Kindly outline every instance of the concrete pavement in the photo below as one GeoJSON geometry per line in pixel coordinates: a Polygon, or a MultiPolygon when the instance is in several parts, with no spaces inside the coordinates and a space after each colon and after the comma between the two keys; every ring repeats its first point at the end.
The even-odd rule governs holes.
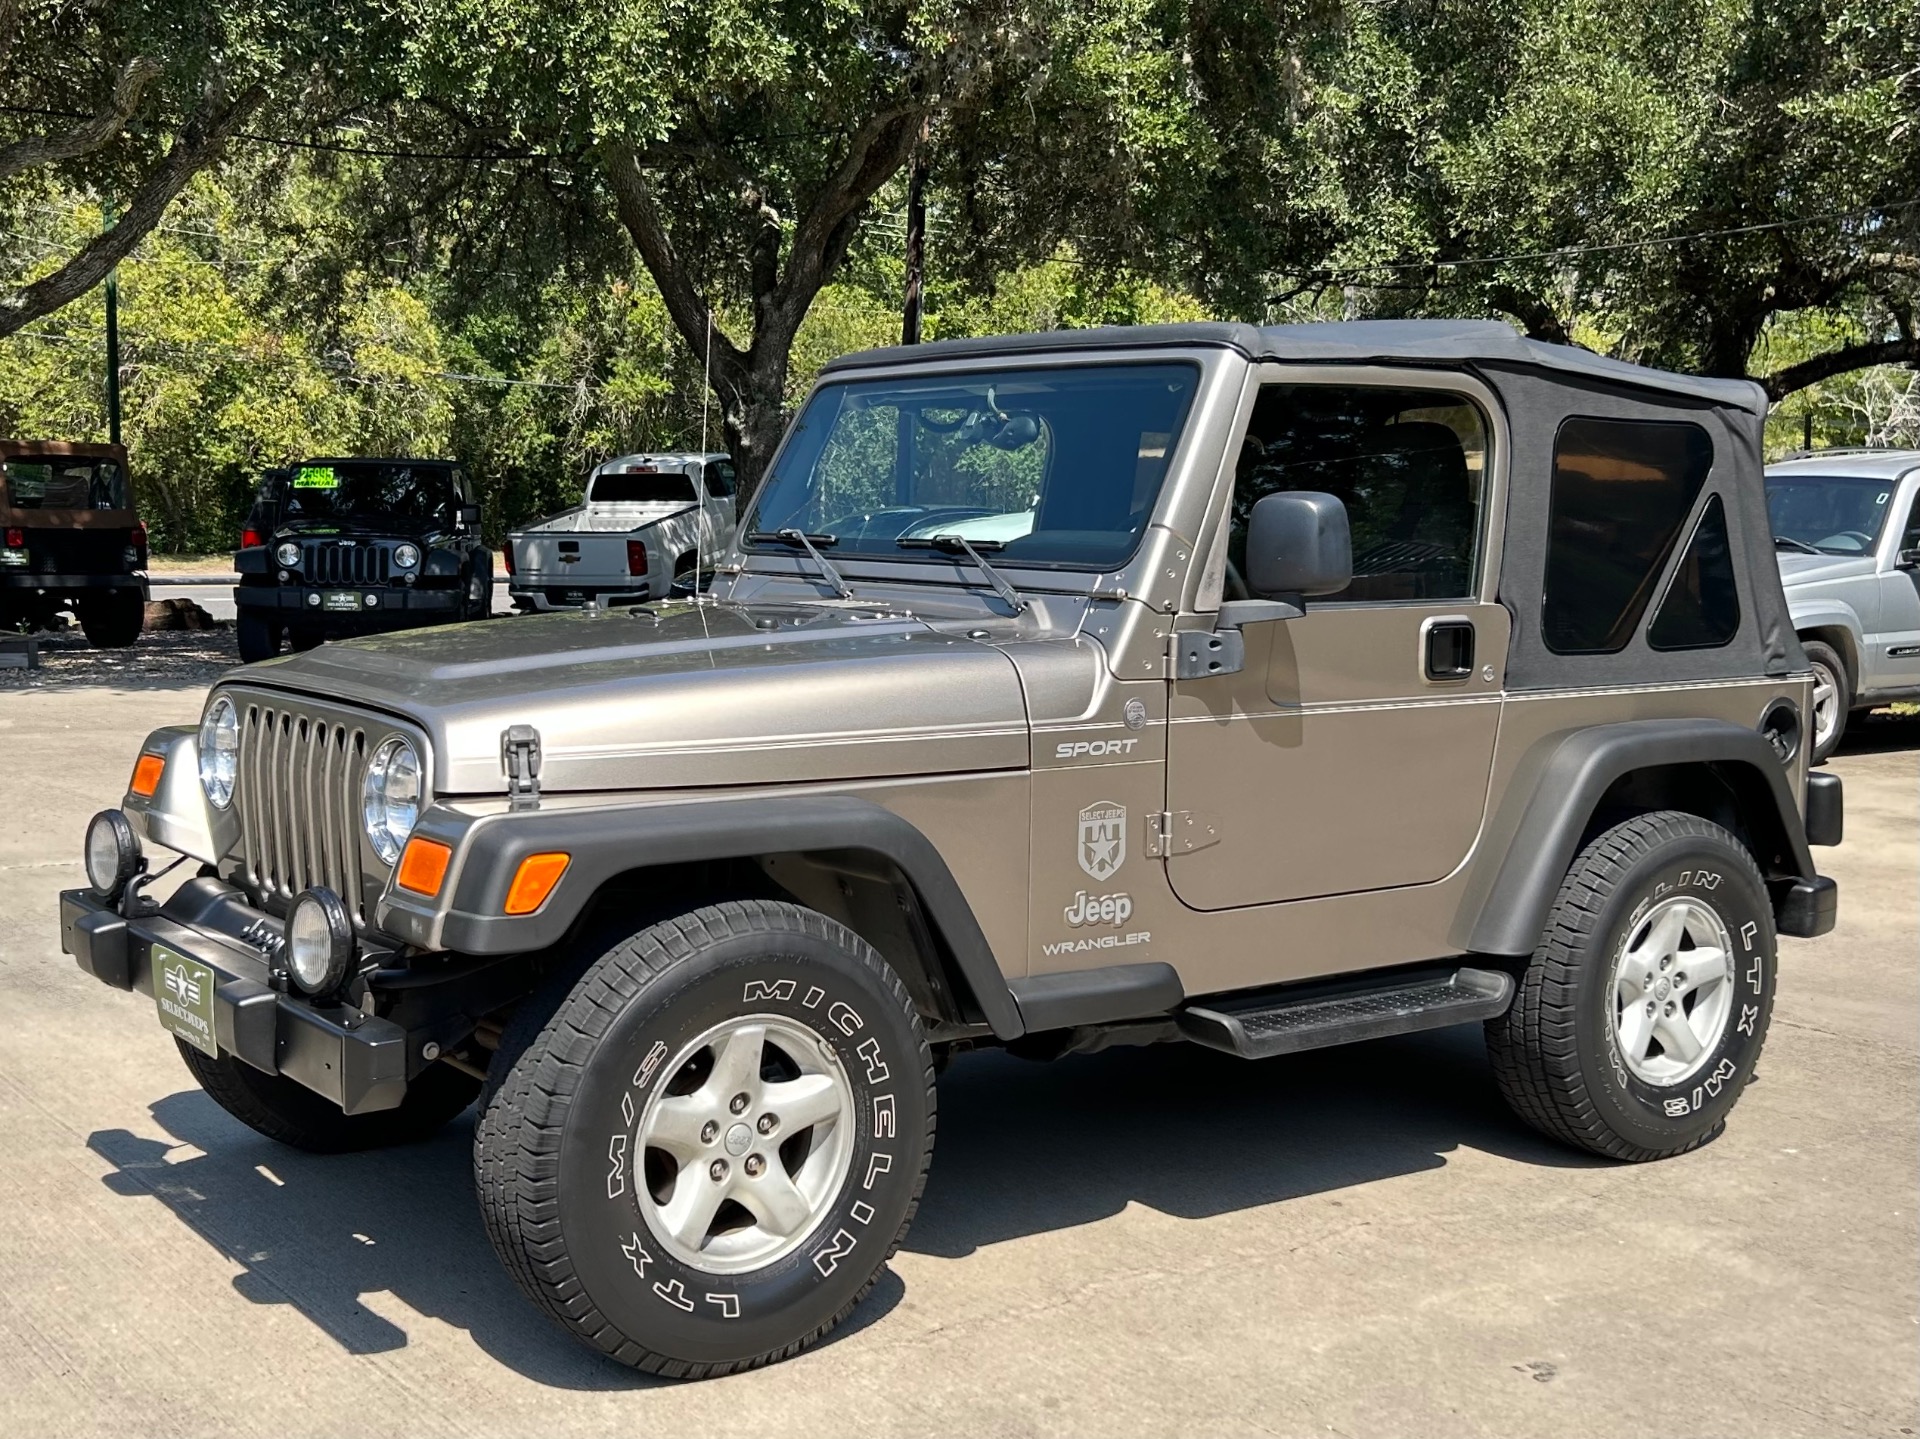
{"type": "Polygon", "coordinates": [[[1190,1047],[1124,1050],[1039,1067],[992,1055],[961,1061],[942,1079],[939,1144],[921,1218],[874,1294],[837,1338],[799,1360],[733,1379],[679,1386],[631,1374],[580,1349],[522,1301],[487,1249],[467,1176],[470,1114],[429,1145],[377,1155],[317,1159],[277,1147],[233,1122],[195,1089],[144,999],[106,990],[59,953],[53,895],[74,882],[86,815],[116,800],[139,735],[198,715],[199,687],[0,692],[0,737],[13,808],[0,827],[0,1214],[0,1434],[492,1435],[1257,1434],[1895,1435],[1920,1430],[1920,1147],[1916,1143],[1919,861],[1914,724],[1867,726],[1832,765],[1848,783],[1848,843],[1819,855],[1842,885],[1842,927],[1820,942],[1785,941],[1781,993],[1762,1069],[1721,1140],[1686,1158],[1641,1168],[1601,1164],[1532,1136],[1501,1108],[1472,1028],[1251,1065],[1190,1047]]]}

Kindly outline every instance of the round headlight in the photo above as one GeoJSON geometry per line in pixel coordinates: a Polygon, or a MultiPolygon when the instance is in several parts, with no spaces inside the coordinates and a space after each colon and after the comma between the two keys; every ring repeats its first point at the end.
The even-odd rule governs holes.
{"type": "Polygon", "coordinates": [[[232,801],[236,776],[239,741],[239,722],[236,708],[228,697],[221,695],[207,709],[200,728],[198,748],[199,777],[207,798],[216,808],[226,809],[232,801]]]}
{"type": "Polygon", "coordinates": [[[365,831],[377,854],[387,864],[395,863],[406,840],[418,819],[423,790],[419,757],[410,742],[396,736],[381,744],[367,770],[363,788],[363,820],[365,831]]]}
{"type": "Polygon", "coordinates": [[[279,565],[291,568],[299,564],[301,557],[300,546],[294,542],[284,542],[278,546],[275,553],[279,565]]]}
{"type": "Polygon", "coordinates": [[[85,842],[85,868],[90,886],[108,901],[116,899],[128,881],[142,870],[144,859],[139,842],[125,816],[118,810],[106,810],[95,815],[88,825],[85,842]]]}
{"type": "Polygon", "coordinates": [[[340,898],[327,888],[317,886],[301,892],[289,911],[286,927],[286,963],[292,979],[307,993],[318,996],[336,989],[346,979],[353,956],[353,938],[350,919],[340,898]]]}
{"type": "Polygon", "coordinates": [[[416,545],[404,543],[396,547],[394,554],[394,563],[397,568],[410,571],[420,563],[420,551],[416,545]]]}

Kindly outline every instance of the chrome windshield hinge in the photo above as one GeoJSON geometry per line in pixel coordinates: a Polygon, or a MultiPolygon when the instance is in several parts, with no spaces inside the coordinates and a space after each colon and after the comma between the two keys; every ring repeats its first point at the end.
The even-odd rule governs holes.
{"type": "Polygon", "coordinates": [[[1164,858],[1196,851],[1220,842],[1219,826],[1214,815],[1202,812],[1192,811],[1163,812],[1147,815],[1146,853],[1148,857],[1164,858]]]}
{"type": "Polygon", "coordinates": [[[519,724],[502,731],[501,740],[502,765],[506,778],[510,809],[519,810],[537,808],[540,794],[541,744],[538,730],[530,725],[519,724]]]}

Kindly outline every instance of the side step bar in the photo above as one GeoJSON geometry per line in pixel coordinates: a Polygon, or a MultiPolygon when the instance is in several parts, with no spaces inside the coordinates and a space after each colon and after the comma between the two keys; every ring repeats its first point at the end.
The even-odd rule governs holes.
{"type": "Polygon", "coordinates": [[[1451,973],[1433,972],[1387,986],[1293,998],[1270,994],[1221,1003],[1218,1007],[1190,1006],[1175,1012],[1179,1027],[1189,1040],[1246,1058],[1262,1058],[1491,1018],[1505,1011],[1513,996],[1514,983],[1505,973],[1463,967],[1451,973]]]}

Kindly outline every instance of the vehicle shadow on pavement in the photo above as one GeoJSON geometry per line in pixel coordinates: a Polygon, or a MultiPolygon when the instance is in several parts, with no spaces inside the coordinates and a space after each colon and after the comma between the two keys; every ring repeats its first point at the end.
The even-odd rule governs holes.
{"type": "MultiPolygon", "coordinates": [[[[1536,1136],[1506,1111],[1494,1090],[1477,1026],[1252,1064],[1186,1044],[1123,1050],[1038,1065],[996,1053],[964,1057],[941,1079],[938,1137],[931,1179],[906,1249],[951,1258],[1010,1239],[1085,1225],[1139,1203],[1178,1218],[1201,1218],[1440,1167],[1463,1145],[1533,1164],[1576,1167],[1600,1163],[1536,1136]]],[[[546,1320],[516,1289],[485,1240],[471,1185],[472,1110],[428,1143],[363,1155],[313,1156],[274,1144],[240,1125],[197,1089],[156,1101],[151,1114],[173,1143],[106,1128],[89,1136],[88,1147],[114,1167],[102,1181],[116,1194],[158,1200],[239,1270],[234,1288],[259,1305],[290,1305],[350,1354],[378,1354],[409,1346],[402,1307],[465,1331],[483,1351],[534,1382],[571,1390],[627,1390],[662,1383],[593,1354],[546,1320]]],[[[827,1343],[841,1342],[885,1317],[905,1293],[892,1270],[827,1343]]]]}
{"type": "Polygon", "coordinates": [[[1920,715],[1877,713],[1850,724],[1837,749],[1838,755],[1882,753],[1920,749],[1920,715]]]}
{"type": "Polygon", "coordinates": [[[1508,1110],[1496,1091],[1478,1025],[1250,1063],[1189,1044],[1117,1050],[1038,1065],[995,1052],[961,1058],[941,1080],[937,1144],[929,1183],[906,1249],[951,1259],[1006,1240],[1095,1222],[1137,1203],[1176,1218],[1204,1218],[1440,1167],[1462,1146],[1545,1167],[1590,1167],[1606,1163],[1536,1135],[1508,1110]]]}
{"type": "MultiPolygon", "coordinates": [[[[393,1314],[402,1306],[465,1331],[489,1355],[536,1383],[572,1390],[632,1390],[666,1383],[596,1355],[551,1323],[520,1294],[497,1260],[482,1229],[471,1180],[472,1110],[425,1144],[361,1155],[315,1156],[282,1147],[239,1125],[197,1089],[166,1097],[152,1106],[153,1117],[178,1142],[170,1144],[112,1128],[91,1134],[88,1147],[115,1167],[103,1180],[118,1195],[155,1198],[240,1270],[233,1287],[255,1304],[292,1306],[351,1355],[385,1353],[408,1347],[407,1316],[389,1320],[364,1301],[393,1314]],[[182,1144],[205,1152],[181,1158],[182,1144]]],[[[899,1279],[889,1273],[829,1343],[856,1332],[892,1309],[904,1292],[899,1279]]]]}

